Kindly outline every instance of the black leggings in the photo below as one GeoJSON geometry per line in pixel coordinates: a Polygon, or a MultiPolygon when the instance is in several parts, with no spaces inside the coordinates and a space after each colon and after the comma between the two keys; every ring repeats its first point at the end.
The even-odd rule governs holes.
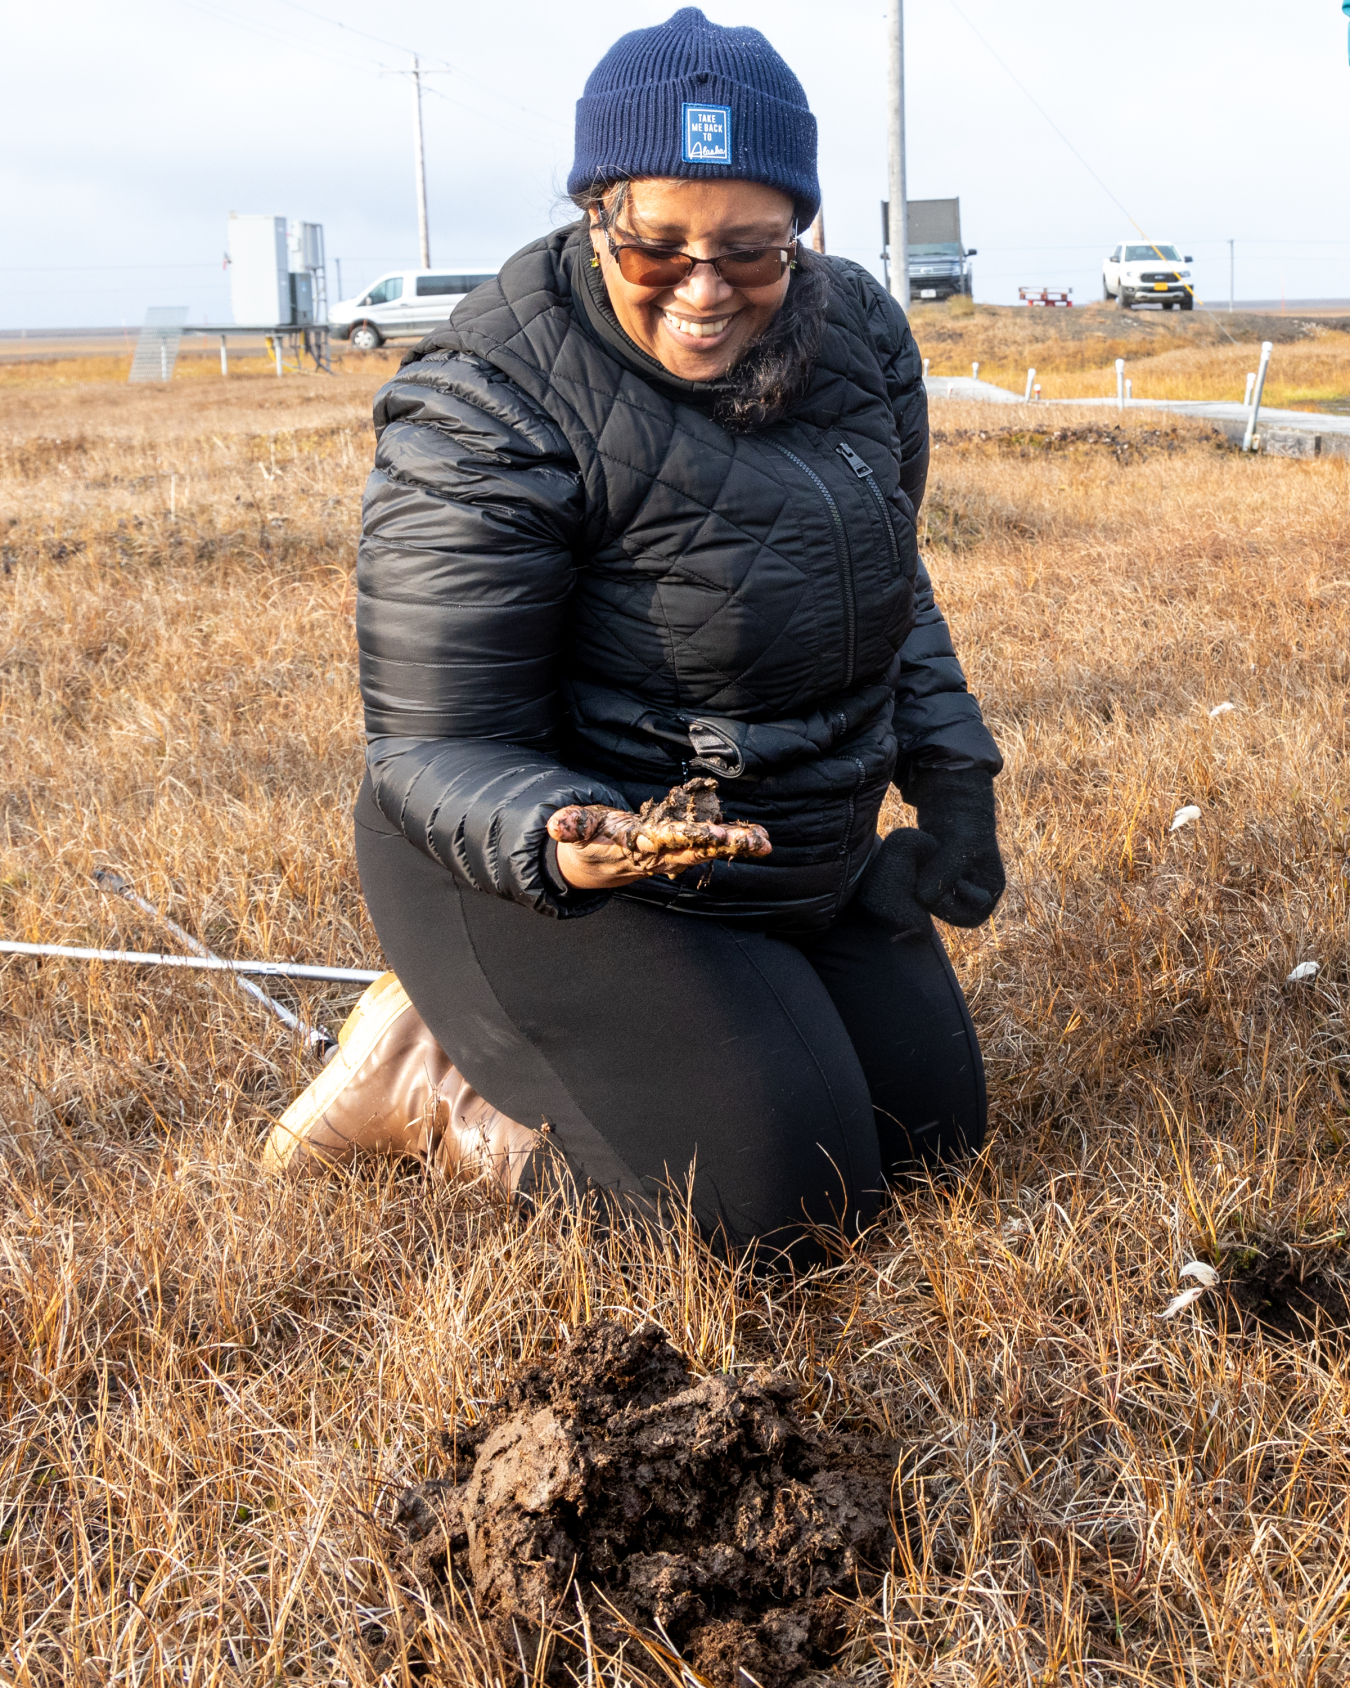
{"type": "Polygon", "coordinates": [[[789,939],[662,910],[618,895],[594,914],[559,921],[463,885],[414,847],[377,809],[366,782],[356,804],[356,850],[363,891],[387,959],[445,1052],[492,1105],[527,1125],[548,1121],[572,1171],[596,1184],[635,1194],[683,1184],[695,1162],[694,1209],[706,1232],[723,1231],[734,1246],[758,1237],[804,1264],[819,1256],[801,1221],[855,1226],[874,1217],[887,1181],[979,1148],[985,1132],[986,1103],[982,1061],[966,1003],[936,932],[897,940],[865,916],[849,909],[824,933],[789,939]]]}

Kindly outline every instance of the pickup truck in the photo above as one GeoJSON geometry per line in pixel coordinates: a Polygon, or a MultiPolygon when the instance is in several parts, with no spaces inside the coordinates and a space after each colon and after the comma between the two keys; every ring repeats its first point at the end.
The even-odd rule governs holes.
{"type": "Polygon", "coordinates": [[[1148,243],[1137,241],[1119,243],[1103,262],[1103,299],[1114,299],[1120,309],[1127,309],[1144,301],[1158,301],[1167,309],[1193,310],[1194,294],[1190,281],[1190,256],[1180,257],[1175,245],[1164,243],[1148,243]]]}
{"type": "MultiPolygon", "coordinates": [[[[914,301],[943,300],[961,294],[972,296],[973,282],[968,260],[976,255],[976,249],[964,249],[961,236],[959,198],[939,200],[908,201],[908,259],[911,296],[914,301]]],[[[883,256],[889,288],[889,202],[882,201],[883,256]]]]}

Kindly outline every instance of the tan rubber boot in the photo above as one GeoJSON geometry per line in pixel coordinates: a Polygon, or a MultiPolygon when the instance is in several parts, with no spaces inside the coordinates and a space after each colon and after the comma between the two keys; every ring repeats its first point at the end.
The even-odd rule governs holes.
{"type": "Polygon", "coordinates": [[[263,1149],[263,1167],[273,1173],[342,1164],[360,1151],[419,1156],[434,1172],[447,1177],[461,1171],[488,1175],[508,1194],[515,1191],[541,1136],[502,1114],[472,1088],[437,1044],[393,972],[387,972],[368,987],[339,1033],[338,1049],[312,1083],[279,1118],[263,1149]]]}

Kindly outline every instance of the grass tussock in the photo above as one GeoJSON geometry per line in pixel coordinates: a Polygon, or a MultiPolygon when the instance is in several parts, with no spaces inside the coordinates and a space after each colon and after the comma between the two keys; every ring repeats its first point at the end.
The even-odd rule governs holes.
{"type": "MultiPolygon", "coordinates": [[[[987,408],[944,405],[933,495],[960,542],[930,533],[930,561],[969,673],[1009,760],[999,787],[1010,891],[993,925],[952,943],[989,1059],[992,1138],[980,1163],[948,1186],[902,1192],[872,1234],[808,1281],[764,1283],[714,1259],[689,1232],[600,1227],[554,1203],[514,1216],[477,1188],[442,1189],[388,1166],[306,1185],[270,1185],[255,1168],[268,1117],[313,1070],[282,1029],[222,982],[50,961],[0,967],[0,1400],[0,1677],[22,1684],[502,1683],[519,1678],[467,1606],[414,1609],[389,1579],[386,1530],[402,1486],[443,1472],[441,1430],[476,1414],[511,1372],[591,1316],[659,1320],[699,1371],[787,1365],[823,1425],[875,1426],[903,1444],[897,1550],[881,1594],[856,1606],[836,1674],[877,1684],[1327,1685],[1343,1680],[1350,1625],[1350,1357],[1334,1318],[1350,1226],[1350,1071],[1346,681],[1350,680],[1350,463],[1240,458],[1188,425],[1161,447],[1136,415],[1121,421],[1132,450],[1077,439],[1057,450],[993,437],[987,408]],[[1192,1259],[1265,1296],[1218,1287],[1164,1320],[1192,1259]],[[1302,1284],[1308,1317],[1262,1317],[1279,1284],[1302,1284]],[[1193,802],[1201,819],[1171,833],[1173,812],[1193,802]],[[1312,983],[1285,983],[1303,960],[1321,963],[1312,983]]],[[[88,883],[103,862],[224,953],[379,963],[353,868],[347,813],[360,771],[351,616],[357,500],[370,449],[370,372],[302,380],[22,391],[8,402],[0,461],[0,706],[5,724],[0,914],[7,937],[150,948],[163,933],[88,883]]],[[[554,1636],[554,1658],[588,1684],[663,1680],[660,1648],[597,1656],[580,1624],[554,1636]]],[[[335,1025],[351,998],[315,990],[292,999],[335,1025]]]]}

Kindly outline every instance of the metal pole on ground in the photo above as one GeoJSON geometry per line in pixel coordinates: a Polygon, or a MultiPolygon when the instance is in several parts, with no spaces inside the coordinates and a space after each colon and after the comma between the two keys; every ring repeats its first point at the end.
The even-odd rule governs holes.
{"type": "Polygon", "coordinates": [[[911,302],[908,249],[908,228],[905,141],[903,16],[903,0],[891,0],[888,24],[888,114],[889,192],[888,232],[890,255],[890,288],[893,296],[907,311],[911,302]]]}
{"type": "Polygon", "coordinates": [[[295,978],[333,982],[368,984],[382,976],[375,970],[338,968],[296,963],[247,960],[236,961],[212,956],[184,956],[155,952],[139,952],[77,946],[9,941],[0,941],[0,954],[87,961],[206,971],[279,978],[295,978]]]}
{"type": "Polygon", "coordinates": [[[1032,398],[1036,372],[1034,367],[1028,367],[1024,398],[1024,402],[1030,402],[1032,398]]]}
{"type": "Polygon", "coordinates": [[[220,339],[220,359],[222,376],[228,376],[228,368],[227,339],[225,334],[221,334],[220,339]]]}
{"type": "MultiPolygon", "coordinates": [[[[144,913],[157,920],[195,955],[208,963],[222,960],[176,923],[136,893],[128,882],[109,869],[97,869],[93,876],[94,882],[100,890],[122,896],[144,913]]],[[[336,1039],[325,1027],[310,1025],[269,996],[238,971],[231,970],[234,981],[241,989],[262,1004],[289,1028],[314,1047],[322,1051],[336,1044],[336,1039]]]]}
{"type": "Polygon", "coordinates": [[[1267,370],[1273,348],[1272,342],[1262,342],[1261,355],[1252,396],[1251,408],[1241,450],[1245,452],[1253,451],[1256,440],[1256,429],[1267,370]]]}
{"type": "Polygon", "coordinates": [[[418,208],[420,266],[424,271],[431,267],[425,169],[422,106],[421,75],[418,56],[414,54],[411,75],[413,92],[415,125],[414,133],[415,147],[415,166],[418,208]]]}
{"type": "Polygon", "coordinates": [[[1123,411],[1125,407],[1125,379],[1124,375],[1125,363],[1124,358],[1116,358],[1115,363],[1117,398],[1117,405],[1119,410],[1123,411]]]}

